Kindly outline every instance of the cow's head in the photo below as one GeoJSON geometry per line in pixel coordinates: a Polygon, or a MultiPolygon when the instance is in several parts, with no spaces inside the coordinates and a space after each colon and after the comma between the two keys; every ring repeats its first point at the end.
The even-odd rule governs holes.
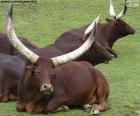
{"type": "Polygon", "coordinates": [[[90,48],[93,43],[96,30],[96,24],[99,20],[99,17],[97,17],[93,23],[87,29],[85,33],[85,37],[88,38],[81,47],[69,53],[63,55],[48,59],[41,56],[40,56],[26,47],[18,38],[14,30],[14,28],[12,22],[12,12],[13,6],[11,6],[8,14],[7,21],[7,31],[8,37],[13,46],[22,54],[26,57],[28,61],[26,67],[23,77],[27,79],[29,84],[27,85],[31,85],[34,88],[42,93],[47,94],[49,94],[53,92],[52,79],[54,76],[55,75],[53,71],[54,67],[55,67],[73,60],[79,57],[80,56],[90,48]]]}
{"type": "Polygon", "coordinates": [[[27,85],[27,86],[30,85],[32,89],[34,89],[36,91],[40,92],[44,94],[48,94],[48,95],[52,93],[53,91],[53,87],[51,83],[54,78],[53,72],[51,72],[51,69],[55,68],[54,67],[54,66],[51,60],[50,59],[46,59],[43,57],[39,57],[37,61],[33,63],[33,62],[29,60],[26,64],[25,70],[23,76],[21,77],[25,77],[23,78],[27,79],[27,85]]]}
{"type": "Polygon", "coordinates": [[[113,36],[115,37],[116,35],[116,38],[120,38],[126,36],[130,34],[134,34],[135,32],[135,30],[123,20],[122,19],[122,18],[125,14],[127,10],[127,7],[126,0],[125,1],[124,7],[122,11],[117,15],[115,12],[112,0],[110,0],[110,6],[109,13],[110,11],[110,16],[114,18],[112,19],[107,18],[106,21],[108,22],[108,26],[107,29],[109,33],[108,34],[113,36]]]}

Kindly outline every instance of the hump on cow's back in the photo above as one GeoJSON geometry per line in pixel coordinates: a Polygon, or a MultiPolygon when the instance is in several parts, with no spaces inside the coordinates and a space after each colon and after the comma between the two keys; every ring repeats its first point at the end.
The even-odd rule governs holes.
{"type": "Polygon", "coordinates": [[[62,34],[56,39],[55,44],[60,43],[74,43],[72,42],[76,43],[82,40],[84,36],[84,33],[86,29],[88,26],[89,25],[86,25],[79,28],[73,29],[67,31],[62,34]]]}

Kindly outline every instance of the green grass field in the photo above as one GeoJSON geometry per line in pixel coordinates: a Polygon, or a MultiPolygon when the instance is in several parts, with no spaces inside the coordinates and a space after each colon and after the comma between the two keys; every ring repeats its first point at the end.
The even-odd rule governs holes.
{"type": "MultiPolygon", "coordinates": [[[[36,0],[39,2],[36,4],[16,4],[14,8],[14,23],[17,34],[27,38],[33,43],[37,45],[38,47],[42,47],[52,43],[56,38],[58,36],[67,30],[81,26],[90,23],[99,13],[103,14],[101,16],[103,23],[105,18],[109,17],[108,6],[109,0],[36,0]]],[[[101,70],[106,77],[110,85],[110,89],[109,104],[111,108],[108,111],[100,113],[100,116],[138,116],[134,111],[140,108],[140,49],[140,6],[136,8],[129,8],[126,15],[123,19],[126,21],[136,29],[136,33],[132,36],[128,36],[120,40],[115,44],[114,48],[118,53],[119,57],[111,61],[109,65],[103,64],[98,65],[97,68],[101,70]]],[[[7,103],[0,103],[0,116],[27,116],[30,114],[24,113],[20,113],[16,112],[15,105],[16,107],[16,102],[11,102],[7,103]]],[[[6,17],[8,5],[0,3],[0,32],[6,32],[6,17]]],[[[88,116],[89,114],[77,109],[78,110],[71,110],[68,112],[61,112],[52,115],[54,116],[88,116]]],[[[117,12],[121,10],[123,4],[123,0],[114,0],[117,12]]],[[[37,116],[41,116],[41,114],[37,114],[37,116]]]]}

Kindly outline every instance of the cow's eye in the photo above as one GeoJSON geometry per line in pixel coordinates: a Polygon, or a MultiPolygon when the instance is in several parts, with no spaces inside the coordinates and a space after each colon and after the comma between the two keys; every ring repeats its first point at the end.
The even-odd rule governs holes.
{"type": "Polygon", "coordinates": [[[39,72],[35,72],[35,76],[38,78],[40,75],[40,73],[39,72]]]}
{"type": "Polygon", "coordinates": [[[56,78],[56,74],[52,74],[51,76],[51,80],[57,79],[56,78]]]}

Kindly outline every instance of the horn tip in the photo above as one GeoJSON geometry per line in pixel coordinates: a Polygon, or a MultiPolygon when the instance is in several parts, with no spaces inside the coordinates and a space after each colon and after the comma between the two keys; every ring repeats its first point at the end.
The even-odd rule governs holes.
{"type": "Polygon", "coordinates": [[[12,20],[13,10],[13,4],[11,2],[10,6],[7,17],[7,19],[11,18],[12,20]]]}
{"type": "Polygon", "coordinates": [[[101,13],[100,13],[95,20],[95,23],[99,23],[100,21],[101,13]]]}

